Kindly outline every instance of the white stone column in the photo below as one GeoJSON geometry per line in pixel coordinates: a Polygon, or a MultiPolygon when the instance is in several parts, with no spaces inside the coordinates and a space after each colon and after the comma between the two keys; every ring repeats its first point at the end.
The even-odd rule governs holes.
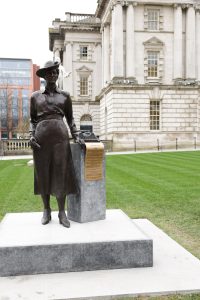
{"type": "Polygon", "coordinates": [[[124,76],[123,67],[123,14],[122,5],[120,1],[116,0],[113,7],[112,14],[112,49],[111,70],[111,75],[112,79],[115,78],[119,78],[124,76]]]}
{"type": "Polygon", "coordinates": [[[136,3],[128,3],[128,5],[126,15],[126,78],[135,78],[135,34],[134,29],[135,31],[134,25],[135,21],[134,16],[134,8],[136,5],[136,3]]]}
{"type": "Polygon", "coordinates": [[[101,81],[98,79],[102,78],[102,49],[101,44],[100,42],[95,44],[96,60],[96,69],[94,82],[92,83],[94,87],[93,91],[93,96],[98,95],[100,93],[101,89],[101,81]]]}
{"type": "Polygon", "coordinates": [[[200,6],[198,9],[197,7],[196,14],[196,67],[197,73],[196,71],[197,76],[196,76],[198,81],[200,81],[200,6]]]}
{"type": "Polygon", "coordinates": [[[103,49],[103,54],[104,58],[103,65],[104,63],[103,70],[104,74],[103,75],[103,86],[105,86],[108,81],[109,83],[110,79],[110,25],[107,23],[104,24],[103,37],[103,42],[104,40],[103,49]]]}
{"type": "Polygon", "coordinates": [[[193,5],[189,5],[187,9],[186,16],[186,79],[195,79],[195,68],[196,58],[195,60],[196,54],[196,48],[195,33],[196,29],[195,24],[195,10],[193,5]]]}
{"type": "Polygon", "coordinates": [[[56,57],[60,58],[60,49],[56,48],[54,51],[54,60],[56,57]]]}
{"type": "Polygon", "coordinates": [[[176,4],[175,6],[174,4],[174,52],[173,71],[174,71],[173,74],[174,79],[179,79],[183,78],[183,32],[182,34],[183,28],[182,13],[182,9],[181,5],[176,4]]]}
{"type": "Polygon", "coordinates": [[[102,40],[102,67],[101,71],[102,69],[102,75],[101,86],[103,89],[104,85],[104,29],[103,25],[101,25],[101,29],[100,29],[102,40]]]}
{"type": "Polygon", "coordinates": [[[73,43],[71,42],[65,42],[65,48],[63,60],[63,66],[66,72],[66,73],[70,73],[69,76],[63,79],[63,84],[64,90],[66,90],[71,94],[69,95],[73,96],[73,43]]]}

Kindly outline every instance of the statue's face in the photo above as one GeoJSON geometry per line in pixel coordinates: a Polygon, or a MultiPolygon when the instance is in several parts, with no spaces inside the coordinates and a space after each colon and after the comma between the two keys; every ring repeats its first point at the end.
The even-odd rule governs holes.
{"type": "Polygon", "coordinates": [[[57,81],[58,77],[58,73],[56,69],[52,70],[50,70],[46,71],[45,77],[44,78],[47,82],[51,83],[55,83],[57,81]]]}

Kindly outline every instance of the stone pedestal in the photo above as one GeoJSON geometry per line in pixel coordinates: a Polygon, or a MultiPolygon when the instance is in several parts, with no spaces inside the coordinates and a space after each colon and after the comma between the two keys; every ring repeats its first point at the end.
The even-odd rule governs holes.
{"type": "Polygon", "coordinates": [[[68,196],[68,218],[71,220],[82,223],[87,222],[95,221],[105,219],[106,207],[105,182],[105,159],[104,159],[102,168],[103,168],[103,180],[86,181],[84,172],[85,170],[85,150],[81,148],[79,144],[71,144],[72,155],[77,179],[80,189],[80,195],[72,195],[68,196]]]}
{"type": "Polygon", "coordinates": [[[43,213],[14,213],[6,215],[0,225],[0,276],[7,276],[35,274],[62,273],[62,272],[117,269],[124,268],[147,267],[151,267],[153,263],[153,243],[121,210],[108,210],[106,213],[106,219],[99,221],[81,224],[79,223],[71,222],[71,227],[68,229],[60,225],[58,219],[58,212],[52,212],[52,221],[47,225],[41,225],[40,221],[43,213]]]}

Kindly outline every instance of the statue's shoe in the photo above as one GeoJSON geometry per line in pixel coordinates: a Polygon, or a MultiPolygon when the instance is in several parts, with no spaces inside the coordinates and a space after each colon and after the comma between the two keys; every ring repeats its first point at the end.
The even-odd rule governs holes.
{"type": "Polygon", "coordinates": [[[51,219],[51,209],[44,209],[43,214],[43,216],[41,222],[44,226],[45,225],[49,223],[51,219]]]}
{"type": "Polygon", "coordinates": [[[68,219],[67,218],[65,211],[60,211],[58,215],[59,221],[59,223],[63,225],[65,227],[69,228],[70,227],[70,223],[68,219]]]}

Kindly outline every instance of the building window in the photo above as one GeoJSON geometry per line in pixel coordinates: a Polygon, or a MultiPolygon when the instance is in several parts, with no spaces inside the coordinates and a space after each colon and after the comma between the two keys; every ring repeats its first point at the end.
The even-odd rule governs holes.
{"type": "Polygon", "coordinates": [[[2,131],[1,136],[2,139],[8,139],[8,132],[4,131],[2,131]]]}
{"type": "Polygon", "coordinates": [[[163,7],[161,6],[154,6],[148,5],[144,7],[144,30],[155,31],[162,31],[164,28],[164,22],[163,7]]]}
{"type": "Polygon", "coordinates": [[[160,101],[158,100],[151,100],[150,103],[150,130],[160,130],[160,101]]]}
{"type": "Polygon", "coordinates": [[[85,100],[85,96],[86,97],[89,99],[91,99],[92,95],[92,72],[94,71],[85,66],[83,66],[76,70],[77,72],[77,78],[79,79],[77,82],[77,94],[80,98],[80,100],[85,100]]]}
{"type": "Polygon", "coordinates": [[[159,11],[158,9],[154,10],[156,9],[148,9],[148,30],[159,30],[159,11]]]}
{"type": "Polygon", "coordinates": [[[88,76],[82,76],[81,74],[80,79],[80,96],[88,96],[88,76]]]}
{"type": "Polygon", "coordinates": [[[4,89],[0,89],[0,112],[1,120],[0,124],[2,128],[7,128],[7,126],[8,118],[7,120],[8,114],[8,90],[4,89]]]}
{"type": "Polygon", "coordinates": [[[144,45],[144,79],[145,83],[161,83],[164,75],[164,48],[165,46],[163,42],[157,38],[153,37],[143,43],[144,45]]]}
{"type": "Polygon", "coordinates": [[[148,77],[158,77],[158,57],[159,53],[155,51],[149,51],[147,55],[148,55],[148,77]]]}
{"type": "Polygon", "coordinates": [[[31,64],[30,60],[26,61],[22,61],[5,59],[5,60],[0,61],[0,82],[1,84],[10,85],[17,85],[21,86],[26,85],[30,85],[31,83],[31,64]]]}
{"type": "Polygon", "coordinates": [[[80,130],[93,132],[92,119],[91,115],[87,114],[86,114],[82,116],[80,120],[80,130]]]}
{"type": "Polygon", "coordinates": [[[29,90],[22,90],[22,109],[23,119],[24,119],[28,118],[29,114],[29,90]]]}
{"type": "Polygon", "coordinates": [[[80,46],[80,59],[83,60],[87,60],[88,58],[88,46],[80,46]]]}

